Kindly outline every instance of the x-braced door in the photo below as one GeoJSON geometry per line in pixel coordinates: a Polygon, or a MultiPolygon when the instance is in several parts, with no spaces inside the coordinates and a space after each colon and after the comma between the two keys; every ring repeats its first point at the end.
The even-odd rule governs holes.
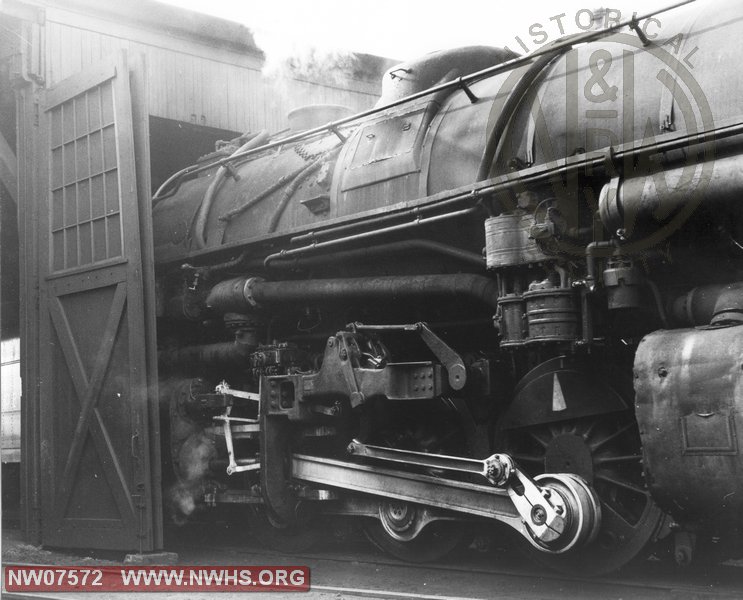
{"type": "Polygon", "coordinates": [[[150,215],[137,191],[130,71],[124,54],[119,62],[75,75],[47,91],[40,121],[45,159],[40,166],[41,190],[49,190],[39,210],[40,302],[40,447],[43,544],[58,546],[149,551],[162,545],[158,444],[153,333],[147,329],[152,309],[151,243],[146,239],[150,215]]]}

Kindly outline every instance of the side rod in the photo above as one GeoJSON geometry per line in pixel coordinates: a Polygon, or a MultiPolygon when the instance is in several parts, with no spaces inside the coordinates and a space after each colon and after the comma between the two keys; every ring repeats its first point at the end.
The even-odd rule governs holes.
{"type": "Polygon", "coordinates": [[[503,485],[511,475],[512,471],[509,461],[501,460],[500,455],[495,455],[483,460],[402,450],[363,444],[355,440],[346,448],[349,454],[404,464],[480,475],[495,485],[503,485]]]}
{"type": "MultiPolygon", "coordinates": [[[[555,493],[550,500],[535,483],[514,468],[513,473],[522,489],[520,493],[508,485],[502,488],[465,482],[405,471],[400,471],[326,458],[294,454],[292,458],[292,476],[299,480],[433,507],[494,519],[507,524],[528,539],[535,539],[547,544],[559,539],[565,531],[566,523],[563,517],[565,506],[563,500],[555,493]]],[[[380,460],[391,460],[387,457],[374,456],[380,460]]],[[[448,464],[450,469],[456,465],[448,464]]]]}
{"type": "Polygon", "coordinates": [[[314,456],[294,454],[292,458],[292,474],[295,479],[374,495],[447,509],[502,521],[519,530],[523,528],[522,519],[510,499],[507,491],[487,485],[482,485],[443,479],[432,476],[393,470],[314,456]]]}

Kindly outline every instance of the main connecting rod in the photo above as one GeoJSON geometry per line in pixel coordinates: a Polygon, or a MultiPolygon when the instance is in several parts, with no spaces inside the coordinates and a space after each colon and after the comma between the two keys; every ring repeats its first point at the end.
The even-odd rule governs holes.
{"type": "MultiPolygon", "coordinates": [[[[583,479],[572,474],[543,475],[533,479],[520,470],[508,454],[495,454],[483,460],[403,450],[364,444],[354,439],[347,448],[350,455],[387,463],[393,463],[483,477],[493,486],[506,492],[520,519],[519,527],[511,519],[501,518],[497,511],[491,516],[516,528],[537,547],[545,552],[560,553],[589,542],[594,538],[600,526],[601,514],[600,505],[593,491],[583,479]]],[[[470,512],[463,496],[461,505],[450,509],[470,512]]],[[[447,481],[446,485],[451,486],[453,482],[447,481]]]]}

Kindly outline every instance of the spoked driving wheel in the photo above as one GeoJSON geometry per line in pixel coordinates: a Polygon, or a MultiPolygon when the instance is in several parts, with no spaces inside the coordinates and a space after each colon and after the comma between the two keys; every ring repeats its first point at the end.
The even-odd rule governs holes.
{"type": "Polygon", "coordinates": [[[559,422],[535,425],[503,432],[503,450],[511,455],[522,469],[533,476],[545,473],[573,473],[581,476],[591,485],[600,499],[602,516],[600,529],[594,541],[582,548],[563,555],[550,555],[531,549],[535,559],[552,568],[571,574],[597,575],[616,570],[641,553],[658,529],[664,516],[651,498],[644,481],[639,433],[632,412],[626,411],[559,422]]]}

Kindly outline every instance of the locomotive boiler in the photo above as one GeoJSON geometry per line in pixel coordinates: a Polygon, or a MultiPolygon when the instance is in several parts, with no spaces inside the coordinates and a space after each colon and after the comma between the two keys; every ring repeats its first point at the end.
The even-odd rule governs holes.
{"type": "Polygon", "coordinates": [[[739,202],[743,186],[743,77],[737,63],[743,18],[738,2],[689,5],[643,20],[558,40],[523,58],[503,49],[472,47],[432,54],[388,70],[377,107],[355,117],[332,105],[296,111],[290,132],[245,134],[165,181],[153,198],[161,388],[173,517],[226,504],[242,505],[240,515],[274,544],[295,549],[307,544],[332,518],[356,518],[373,542],[401,559],[424,560],[439,557],[459,544],[468,528],[484,521],[502,523],[543,563],[564,571],[607,572],[642,554],[649,543],[666,540],[680,564],[699,554],[735,555],[743,522],[743,465],[737,431],[743,431],[743,214],[739,202]]]}

